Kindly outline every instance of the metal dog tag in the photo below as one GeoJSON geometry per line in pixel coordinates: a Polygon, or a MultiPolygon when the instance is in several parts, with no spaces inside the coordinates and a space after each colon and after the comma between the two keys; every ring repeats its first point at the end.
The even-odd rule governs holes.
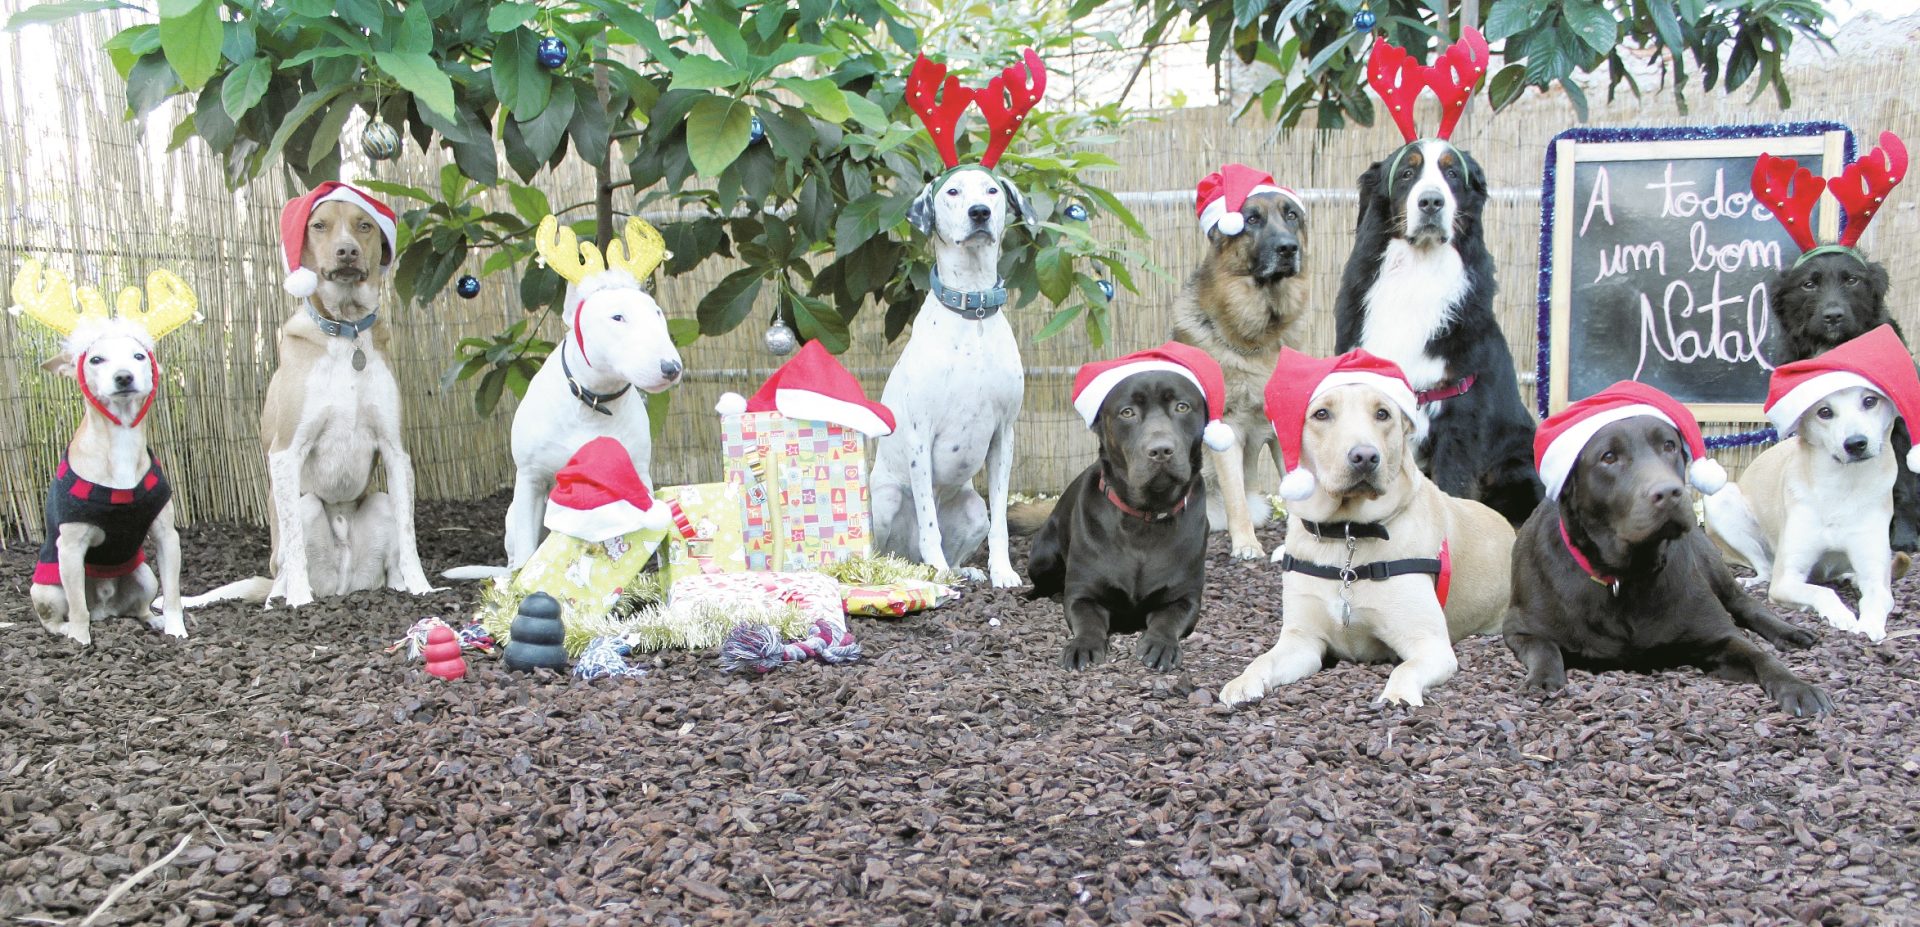
{"type": "Polygon", "coordinates": [[[355,371],[359,371],[364,370],[366,363],[366,357],[363,350],[356,348],[352,357],[352,366],[355,371]]]}

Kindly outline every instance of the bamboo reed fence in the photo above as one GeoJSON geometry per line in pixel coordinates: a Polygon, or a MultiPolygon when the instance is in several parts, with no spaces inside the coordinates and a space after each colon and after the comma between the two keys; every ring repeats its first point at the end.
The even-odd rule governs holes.
{"type": "MultiPolygon", "coordinates": [[[[123,88],[99,47],[118,26],[109,16],[0,37],[0,284],[8,286],[19,258],[39,254],[113,290],[135,282],[156,265],[176,268],[199,293],[206,321],[170,336],[160,349],[166,386],[149,433],[172,472],[183,520],[264,522],[266,483],[256,424],[279,326],[293,308],[279,288],[277,216],[295,186],[278,171],[232,191],[218,159],[197,142],[164,152],[176,114],[156,113],[144,128],[124,122],[123,88]]],[[[1043,299],[1009,312],[1022,340],[1028,379],[1013,482],[1018,491],[1055,491],[1091,459],[1094,444],[1070,406],[1067,389],[1077,365],[1165,341],[1171,302],[1204,244],[1193,223],[1191,184],[1220,163],[1237,160],[1263,167],[1304,195],[1311,212],[1307,262],[1315,312],[1309,350],[1331,349],[1333,293],[1352,239],[1356,176],[1399,142],[1391,125],[1335,131],[1276,131],[1255,113],[1235,124],[1223,107],[1176,110],[1131,128],[1110,152],[1123,166],[1098,180],[1121,195],[1146,226],[1151,240],[1130,243],[1164,273],[1135,271],[1142,293],[1120,295],[1114,306],[1114,341],[1096,348],[1078,326],[1044,343],[1030,340],[1050,314],[1043,299]]],[[[421,498],[475,498],[510,486],[510,399],[484,419],[473,411],[469,386],[441,387],[459,338],[494,332],[520,315],[513,282],[497,277],[472,301],[447,293],[426,306],[388,306],[409,444],[421,498]]],[[[1483,164],[1493,189],[1483,222],[1501,276],[1496,311],[1527,384],[1535,354],[1535,293],[1542,157],[1553,134],[1578,122],[1563,95],[1534,95],[1498,115],[1477,103],[1454,137],[1483,164]]],[[[1869,140],[1883,128],[1920,138],[1920,122],[1900,76],[1920,61],[1920,49],[1906,43],[1861,59],[1798,55],[1790,73],[1796,105],[1784,114],[1773,100],[1694,92],[1684,117],[1666,93],[1605,103],[1596,87],[1591,125],[1658,125],[1836,118],[1869,140]]],[[[37,371],[53,341],[18,319],[0,321],[0,539],[38,537],[46,480],[80,412],[75,389],[37,371]]],[[[661,485],[709,480],[719,476],[717,397],[726,390],[749,392],[778,364],[760,345],[770,303],[735,332],[686,347],[689,378],[674,390],[665,433],[654,449],[653,474],[661,485]]],[[[880,312],[865,312],[843,359],[877,398],[900,344],[885,343],[880,312]]],[[[689,317],[700,296],[734,267],[714,259],[682,277],[657,279],[655,294],[670,316],[689,317]]],[[[1875,224],[1867,247],[1909,240],[1920,227],[1920,193],[1903,189],[1875,224]]],[[[412,152],[360,174],[433,188],[443,158],[412,152]]],[[[1889,260],[1896,314],[1909,330],[1920,330],[1920,311],[1906,295],[1920,284],[1920,262],[1889,260]]],[[[592,178],[576,167],[542,177],[554,203],[589,200],[592,178]]],[[[1748,449],[1718,455],[1734,471],[1754,453],[1748,449]]],[[[1111,220],[1095,219],[1101,232],[1123,234],[1111,220]]]]}

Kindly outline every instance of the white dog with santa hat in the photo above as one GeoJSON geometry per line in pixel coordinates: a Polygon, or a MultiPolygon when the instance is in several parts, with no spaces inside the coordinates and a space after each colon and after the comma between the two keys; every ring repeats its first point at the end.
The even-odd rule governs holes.
{"type": "Polygon", "coordinates": [[[281,328],[278,343],[279,363],[269,384],[259,429],[268,464],[273,535],[272,576],[242,580],[188,600],[190,606],[230,598],[304,605],[316,597],[387,587],[420,595],[432,591],[420,564],[415,541],[413,468],[402,442],[400,398],[384,349],[389,335],[378,314],[384,271],[395,257],[396,217],[389,207],[349,184],[329,181],[285,205],[280,222],[288,292],[302,303],[281,328]],[[386,492],[369,492],[376,454],[385,466],[386,492]]]}

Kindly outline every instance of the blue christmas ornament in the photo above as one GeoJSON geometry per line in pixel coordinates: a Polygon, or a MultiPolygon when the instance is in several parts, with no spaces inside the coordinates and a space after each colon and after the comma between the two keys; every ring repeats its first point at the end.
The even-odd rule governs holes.
{"type": "Polygon", "coordinates": [[[1099,279],[1097,284],[1107,301],[1111,302],[1114,298],[1116,294],[1116,290],[1114,284],[1110,281],[1106,279],[1099,279]]]}
{"type": "Polygon", "coordinates": [[[566,44],[556,36],[548,36],[539,42],[536,52],[536,62],[543,68],[549,70],[557,69],[566,63],[569,54],[566,44]]]}
{"type": "Polygon", "coordinates": [[[1352,21],[1354,32],[1369,32],[1374,29],[1377,21],[1372,9],[1364,7],[1355,13],[1352,21]]]}
{"type": "Polygon", "coordinates": [[[462,297],[468,299],[474,298],[479,294],[481,287],[480,281],[474,275],[461,275],[456,284],[456,292],[462,297]]]}
{"type": "Polygon", "coordinates": [[[1087,221],[1089,214],[1087,209],[1082,205],[1078,203],[1073,203],[1066,206],[1064,210],[1064,215],[1069,219],[1075,221],[1087,221]]]}
{"type": "Polygon", "coordinates": [[[752,117],[750,124],[750,143],[758,143],[764,140],[766,136],[764,125],[761,119],[757,115],[752,117]]]}

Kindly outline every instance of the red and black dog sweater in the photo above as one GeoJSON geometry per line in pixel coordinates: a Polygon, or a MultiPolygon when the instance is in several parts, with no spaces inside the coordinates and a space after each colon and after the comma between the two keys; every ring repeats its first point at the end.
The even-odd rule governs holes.
{"type": "Polygon", "coordinates": [[[60,525],[77,522],[95,525],[107,535],[103,541],[85,552],[86,577],[96,579],[116,578],[132,573],[145,562],[143,543],[152,524],[171,498],[171,489],[151,452],[149,470],[134,489],[115,489],[90,483],[71,470],[64,453],[46,501],[46,539],[40,551],[33,578],[35,584],[61,585],[57,547],[60,525]]]}

